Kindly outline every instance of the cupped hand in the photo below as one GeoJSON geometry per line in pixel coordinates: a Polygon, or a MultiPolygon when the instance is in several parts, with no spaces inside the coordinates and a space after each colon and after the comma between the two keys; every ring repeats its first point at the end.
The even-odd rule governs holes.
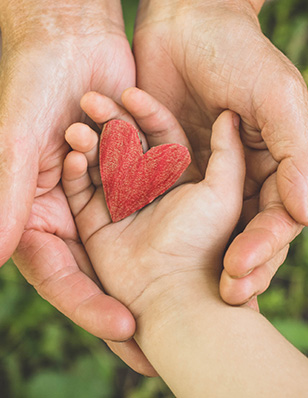
{"type": "MultiPolygon", "coordinates": [[[[120,303],[104,294],[81,244],[60,182],[63,160],[69,149],[64,139],[64,131],[71,123],[86,120],[78,102],[83,94],[92,89],[100,91],[117,100],[124,89],[135,84],[135,64],[124,31],[120,2],[109,5],[94,0],[81,5],[77,0],[69,3],[60,0],[55,2],[32,1],[21,4],[13,11],[14,1],[8,2],[1,15],[1,25],[3,41],[0,81],[1,94],[0,101],[0,182],[1,215],[0,220],[0,258],[2,264],[15,252],[13,259],[24,276],[45,299],[83,328],[100,338],[121,341],[131,338],[135,330],[135,322],[130,312],[120,303]]],[[[137,347],[129,346],[127,352],[125,344],[121,349],[122,358],[138,371],[153,375],[152,369],[137,347]]]]}
{"type": "Polygon", "coordinates": [[[256,12],[251,3],[245,0],[230,2],[222,0],[214,2],[195,0],[186,4],[180,1],[160,2],[153,0],[141,0],[134,41],[134,50],[137,68],[137,84],[164,103],[177,117],[188,136],[201,171],[205,167],[210,151],[209,142],[213,120],[225,109],[230,109],[241,115],[241,135],[245,148],[247,170],[244,197],[244,207],[238,230],[242,231],[231,244],[226,254],[220,288],[223,299],[231,304],[240,304],[259,294],[266,289],[272,277],[285,258],[289,244],[302,229],[302,224],[308,224],[308,207],[306,203],[308,192],[308,164],[305,159],[307,150],[308,104],[307,88],[299,72],[285,56],[273,46],[261,32],[256,12]]]}
{"type": "MultiPolygon", "coordinates": [[[[238,132],[238,116],[227,110],[219,117],[213,127],[212,152],[205,179],[197,172],[194,158],[174,188],[139,211],[116,223],[111,220],[99,174],[98,137],[95,131],[80,123],[72,125],[66,133],[66,138],[74,150],[65,158],[62,181],[80,236],[99,279],[110,294],[118,299],[130,308],[135,317],[139,318],[154,298],[159,299],[157,294],[164,282],[174,275],[182,275],[184,281],[191,275],[200,275],[200,281],[205,274],[215,282],[217,294],[224,249],[241,212],[245,169],[243,151],[238,132]]],[[[191,149],[182,129],[170,112],[146,93],[136,89],[129,89],[124,92],[122,99],[127,112],[109,99],[96,93],[88,93],[83,100],[84,109],[100,125],[112,117],[138,124],[147,135],[149,141],[158,144],[177,142],[191,149]]]]}

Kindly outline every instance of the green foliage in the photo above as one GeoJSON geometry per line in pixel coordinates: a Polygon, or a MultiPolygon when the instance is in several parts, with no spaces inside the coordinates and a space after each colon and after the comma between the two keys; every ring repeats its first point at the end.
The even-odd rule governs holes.
{"type": "Polygon", "coordinates": [[[306,227],[300,236],[293,242],[287,259],[276,275],[271,287],[259,298],[259,302],[262,312],[277,328],[281,333],[299,349],[308,356],[308,230],[306,227]]]}
{"type": "Polygon", "coordinates": [[[271,38],[272,42],[292,60],[301,71],[305,70],[308,65],[308,54],[307,50],[308,30],[308,7],[307,2],[300,0],[275,0],[269,2],[267,5],[262,11],[260,19],[265,35],[271,38]]]}
{"type": "Polygon", "coordinates": [[[56,310],[48,303],[39,297],[33,288],[22,277],[13,263],[9,261],[1,270],[0,277],[0,398],[65,398],[70,397],[79,398],[135,398],[139,397],[150,398],[172,397],[167,388],[161,380],[143,378],[131,370],[111,352],[102,341],[92,336],[74,324],[56,310]]]}
{"type": "MultiPolygon", "coordinates": [[[[0,271],[0,398],[71,398],[171,398],[172,394],[160,379],[149,379],[138,376],[112,354],[103,342],[85,332],[68,320],[37,295],[33,288],[27,284],[10,260],[0,271]]],[[[271,287],[260,299],[261,310],[281,332],[303,352],[308,355],[308,232],[306,228],[303,233],[292,245],[289,257],[274,279],[271,287]]],[[[272,0],[264,7],[260,18],[263,31],[300,69],[308,82],[308,3],[304,0],[272,0]]],[[[128,38],[132,41],[134,17],[139,0],[123,0],[124,16],[128,38]]]]}
{"type": "Polygon", "coordinates": [[[130,43],[132,44],[133,39],[134,27],[134,22],[139,2],[139,0],[122,0],[122,5],[124,21],[125,21],[126,34],[130,43]]]}
{"type": "Polygon", "coordinates": [[[273,324],[280,332],[283,335],[296,347],[300,350],[306,355],[308,355],[308,323],[300,320],[295,320],[287,318],[285,319],[277,319],[273,320],[273,324]]]}

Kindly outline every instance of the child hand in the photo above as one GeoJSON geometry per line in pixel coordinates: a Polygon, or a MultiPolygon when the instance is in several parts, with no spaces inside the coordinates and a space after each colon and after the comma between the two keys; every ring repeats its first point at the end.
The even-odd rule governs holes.
{"type": "MultiPolygon", "coordinates": [[[[224,250],[241,213],[245,167],[243,151],[238,132],[238,116],[229,111],[225,111],[219,117],[213,127],[212,152],[204,180],[200,175],[194,161],[183,175],[177,185],[169,192],[144,208],[119,222],[112,223],[104,198],[98,166],[98,134],[83,123],[72,125],[66,133],[66,139],[73,149],[65,160],[62,181],[80,236],[100,281],[107,293],[124,303],[137,318],[153,298],[152,291],[155,297],[157,293],[154,282],[175,274],[182,274],[185,279],[190,272],[204,274],[204,269],[219,280],[222,261],[224,250]]],[[[186,145],[190,151],[189,143],[181,127],[170,112],[145,92],[132,88],[123,93],[122,100],[126,110],[108,98],[95,93],[89,93],[83,98],[82,105],[87,114],[100,126],[110,119],[115,118],[137,123],[147,136],[142,138],[144,147],[173,142],[186,145]]]]}

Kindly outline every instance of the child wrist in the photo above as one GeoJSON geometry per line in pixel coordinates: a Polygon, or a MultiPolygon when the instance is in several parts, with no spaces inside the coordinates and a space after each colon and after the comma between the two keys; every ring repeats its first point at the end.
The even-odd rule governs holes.
{"type": "MultiPolygon", "coordinates": [[[[186,271],[180,271],[177,273],[169,274],[157,279],[148,286],[129,306],[130,310],[136,319],[137,327],[145,324],[147,328],[155,327],[167,322],[171,322],[175,318],[179,319],[184,306],[189,305],[200,299],[207,299],[214,296],[220,300],[218,289],[219,277],[216,272],[212,273],[204,269],[194,269],[186,271]]],[[[192,307],[189,311],[193,311],[192,307]]]]}

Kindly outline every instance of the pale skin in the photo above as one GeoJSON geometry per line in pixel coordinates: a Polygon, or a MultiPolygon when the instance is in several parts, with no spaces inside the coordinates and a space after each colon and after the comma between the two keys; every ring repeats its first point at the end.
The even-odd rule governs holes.
{"type": "MultiPolygon", "coordinates": [[[[77,233],[60,184],[63,160],[68,150],[63,133],[71,123],[86,121],[79,104],[80,98],[90,90],[96,90],[119,102],[121,94],[125,88],[135,85],[135,62],[125,35],[120,0],[0,0],[0,24],[3,42],[0,76],[0,197],[1,203],[0,226],[0,265],[13,255],[14,261],[24,276],[44,298],[80,326],[100,338],[118,341],[128,340],[135,333],[135,322],[131,313],[121,304],[103,294],[86,256],[81,263],[76,260],[85,255],[82,246],[76,243],[77,233]]],[[[262,35],[258,26],[256,15],[264,1],[202,1],[202,7],[198,8],[198,1],[151,1],[141,0],[134,46],[138,71],[138,82],[174,112],[187,133],[200,169],[205,168],[209,153],[209,141],[212,122],[222,110],[229,107],[241,115],[244,125],[242,132],[253,132],[243,137],[251,162],[247,166],[250,184],[246,184],[245,205],[252,202],[253,211],[245,212],[243,226],[255,214],[261,185],[260,205],[261,213],[249,226],[250,232],[238,236],[227,252],[221,284],[221,296],[232,305],[244,302],[265,289],[287,252],[288,244],[301,228],[286,212],[277,193],[277,186],[285,205],[298,222],[308,224],[304,205],[306,196],[306,150],[307,100],[306,89],[297,71],[262,35]],[[293,167],[286,168],[291,174],[285,183],[275,183],[273,178],[262,184],[286,154],[293,167]],[[275,160],[265,151],[248,150],[247,138],[260,141],[260,130],[275,160]],[[254,66],[262,64],[264,59],[270,60],[264,74],[277,77],[278,86],[264,78],[254,66]],[[183,42],[187,47],[190,63],[183,68],[183,50],[178,39],[184,31],[183,42]],[[294,182],[291,191],[295,196],[286,197],[289,180],[294,182]],[[193,36],[198,33],[199,51],[195,51],[193,36]],[[205,51],[203,42],[211,42],[212,52],[205,51]],[[175,16],[172,4],[179,12],[176,24],[170,15],[175,16]],[[194,30],[198,25],[209,26],[209,30],[194,30]],[[254,168],[255,163],[265,165],[264,170],[254,168]],[[251,270],[255,269],[248,277],[236,279],[251,270]],[[260,48],[251,59],[246,55],[254,52],[256,48],[260,48]],[[269,92],[276,95],[264,102],[269,92]],[[252,84],[257,76],[258,90],[252,84]],[[208,54],[217,54],[216,58],[204,56],[208,54]],[[261,104],[262,112],[255,109],[261,104]],[[260,129],[266,124],[270,129],[260,129]],[[217,25],[217,20],[226,22],[217,25]]],[[[133,342],[112,346],[124,360],[137,371],[147,374],[156,374],[133,342]]],[[[279,166],[283,178],[283,167],[279,166]]]]}
{"type": "MultiPolygon", "coordinates": [[[[32,0],[2,0],[0,4],[0,22],[3,42],[0,81],[1,94],[0,109],[0,194],[1,206],[0,229],[0,259],[2,264],[14,253],[13,258],[20,271],[42,296],[73,321],[91,333],[103,339],[127,341],[135,333],[135,322],[131,313],[120,303],[104,294],[97,281],[91,265],[80,243],[76,243],[77,232],[60,182],[63,160],[69,149],[64,139],[64,130],[75,121],[85,121],[85,116],[79,104],[81,96],[90,90],[97,90],[118,101],[124,89],[135,84],[135,64],[125,33],[120,0],[91,0],[85,2],[81,0],[56,1],[32,0]]],[[[136,345],[129,342],[121,345],[121,357],[136,371],[151,375],[155,373],[136,345]]]]}
{"type": "Polygon", "coordinates": [[[241,116],[241,137],[244,144],[247,166],[247,173],[244,192],[244,206],[238,232],[244,229],[231,244],[224,259],[224,269],[220,284],[220,293],[224,300],[231,304],[240,304],[265,291],[278,267],[283,263],[290,243],[308,221],[308,164],[307,160],[308,96],[306,85],[298,71],[286,57],[272,45],[262,33],[258,21],[257,15],[263,4],[264,0],[188,0],[141,0],[134,39],[134,49],[137,71],[137,85],[151,94],[171,110],[183,127],[190,141],[200,169],[204,169],[209,156],[211,129],[212,123],[224,109],[231,109],[241,116]]]}
{"type": "MultiPolygon", "coordinates": [[[[224,111],[214,124],[211,142],[212,152],[204,178],[197,173],[194,161],[175,188],[140,211],[117,223],[112,223],[105,202],[99,175],[98,160],[98,134],[83,123],[74,124],[66,131],[66,140],[74,150],[65,158],[62,181],[80,236],[98,277],[109,293],[125,304],[136,318],[137,326],[135,339],[152,364],[177,397],[272,397],[308,396],[307,378],[308,374],[308,360],[290,344],[257,312],[245,306],[232,308],[221,300],[218,290],[224,249],[241,212],[245,172],[244,152],[239,135],[239,118],[234,112],[224,111]]],[[[100,125],[111,118],[120,118],[134,123],[127,112],[140,124],[147,137],[160,143],[176,140],[191,149],[183,131],[170,112],[147,94],[132,87],[123,93],[122,101],[127,111],[108,98],[96,93],[89,93],[82,100],[84,110],[100,125]]]]}

